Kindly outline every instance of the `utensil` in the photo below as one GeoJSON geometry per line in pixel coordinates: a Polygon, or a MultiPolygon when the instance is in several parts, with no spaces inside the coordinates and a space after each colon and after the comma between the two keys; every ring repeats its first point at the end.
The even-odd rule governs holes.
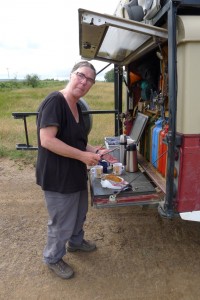
{"type": "MultiPolygon", "coordinates": [[[[115,151],[116,150],[120,148],[117,147],[115,148],[114,148],[110,150],[109,150],[105,153],[100,156],[101,160],[103,157],[104,156],[115,151]]],[[[105,160],[106,160],[106,159],[105,158],[105,160]]]]}

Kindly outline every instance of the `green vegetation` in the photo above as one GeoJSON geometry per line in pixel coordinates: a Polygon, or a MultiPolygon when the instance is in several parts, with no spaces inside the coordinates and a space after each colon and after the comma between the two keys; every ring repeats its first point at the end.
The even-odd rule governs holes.
{"type": "Polygon", "coordinates": [[[105,76],[104,77],[106,82],[114,82],[114,68],[112,69],[106,73],[105,72],[105,76]]]}
{"type": "MultiPolygon", "coordinates": [[[[62,89],[66,84],[66,82],[62,82],[51,80],[46,80],[44,81],[40,81],[40,86],[33,88],[26,85],[25,82],[16,82],[11,81],[9,82],[0,82],[0,84],[4,83],[4,86],[0,85],[0,157],[8,157],[12,159],[18,159],[22,160],[26,163],[34,163],[38,152],[34,150],[16,150],[16,144],[20,143],[25,143],[25,138],[24,123],[22,119],[14,119],[12,115],[13,112],[36,112],[39,105],[48,93],[53,91],[62,89]]],[[[91,110],[114,110],[114,84],[106,82],[97,82],[90,91],[84,98],[91,110]]],[[[89,135],[89,143],[96,145],[102,145],[104,142],[104,136],[114,136],[114,114],[97,114],[93,116],[93,124],[92,129],[89,135]]],[[[36,131],[36,120],[35,116],[27,116],[27,122],[29,137],[29,143],[34,146],[37,146],[36,131]]]]}
{"type": "Polygon", "coordinates": [[[49,86],[51,87],[60,86],[61,84],[65,84],[67,83],[63,81],[63,82],[56,80],[52,79],[40,80],[37,74],[30,75],[28,74],[24,80],[21,80],[13,79],[9,81],[0,81],[0,92],[6,91],[14,89],[18,89],[30,87],[45,87],[49,86]]]}
{"type": "Polygon", "coordinates": [[[40,82],[39,76],[37,74],[29,75],[29,73],[26,77],[26,81],[28,86],[32,86],[34,88],[38,86],[39,86],[40,82]]]}

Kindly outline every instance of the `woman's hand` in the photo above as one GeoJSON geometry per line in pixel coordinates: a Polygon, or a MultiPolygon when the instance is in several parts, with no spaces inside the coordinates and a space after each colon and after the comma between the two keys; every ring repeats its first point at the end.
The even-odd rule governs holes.
{"type": "Polygon", "coordinates": [[[89,166],[93,166],[98,164],[100,160],[101,159],[100,154],[97,154],[92,152],[84,151],[86,152],[82,152],[82,154],[80,158],[81,161],[85,163],[85,164],[89,166]]]}

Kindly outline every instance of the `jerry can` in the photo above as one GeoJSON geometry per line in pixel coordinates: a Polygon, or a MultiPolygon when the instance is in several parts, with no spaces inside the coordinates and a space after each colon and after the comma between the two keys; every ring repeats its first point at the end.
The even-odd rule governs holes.
{"type": "Polygon", "coordinates": [[[145,131],[145,157],[149,162],[151,159],[151,155],[152,139],[152,131],[155,126],[155,119],[153,116],[148,123],[145,131]]]}
{"type": "Polygon", "coordinates": [[[158,170],[164,177],[165,173],[166,165],[166,161],[167,153],[165,153],[167,149],[167,146],[164,142],[163,144],[163,140],[168,132],[168,129],[169,127],[167,123],[161,131],[160,130],[159,139],[159,151],[158,153],[159,157],[158,162],[158,170]]]}
{"type": "Polygon", "coordinates": [[[152,154],[151,158],[152,157],[151,161],[153,165],[153,166],[157,168],[158,164],[157,161],[158,157],[158,153],[159,137],[160,132],[162,129],[162,125],[163,119],[159,118],[161,119],[159,119],[155,122],[155,126],[153,130],[152,137],[152,154]]]}
{"type": "MultiPolygon", "coordinates": [[[[167,158],[167,144],[163,143],[162,144],[162,153],[164,153],[162,157],[161,169],[161,173],[164,177],[166,176],[166,172],[167,158]]],[[[167,134],[169,129],[169,125],[167,123],[164,128],[165,132],[164,138],[165,138],[167,134]]]]}

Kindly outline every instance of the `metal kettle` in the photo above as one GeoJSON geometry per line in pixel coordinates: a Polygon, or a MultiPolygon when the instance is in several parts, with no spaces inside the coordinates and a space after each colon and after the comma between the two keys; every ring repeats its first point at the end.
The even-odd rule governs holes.
{"type": "Polygon", "coordinates": [[[124,158],[124,162],[125,168],[127,172],[137,172],[138,170],[137,152],[137,148],[135,143],[130,143],[132,144],[128,144],[125,150],[124,158]]]}

